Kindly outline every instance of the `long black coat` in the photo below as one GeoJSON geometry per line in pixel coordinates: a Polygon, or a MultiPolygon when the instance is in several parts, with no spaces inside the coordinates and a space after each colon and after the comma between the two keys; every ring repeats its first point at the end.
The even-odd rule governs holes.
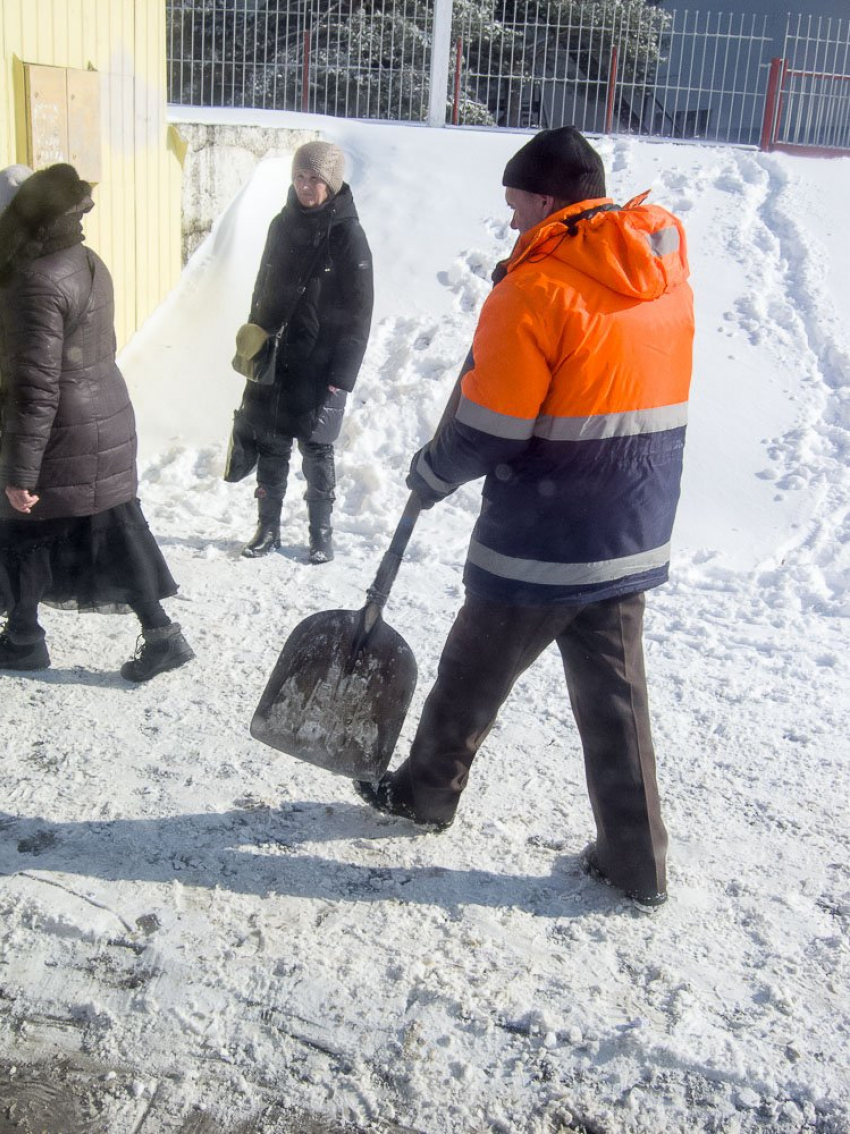
{"type": "Polygon", "coordinates": [[[347,392],[353,390],[368,341],[373,303],[373,281],[371,252],[356,211],[350,187],[345,183],[339,193],[317,209],[303,209],[291,187],[286,205],[271,223],[253,294],[250,320],[274,334],[291,311],[281,342],[275,384],[267,387],[247,382],[242,405],[243,414],[255,429],[309,440],[332,386],[347,392]]]}
{"type": "MultiPolygon", "coordinates": [[[[79,243],[38,256],[16,269],[0,294],[0,516],[20,520],[36,520],[93,515],[135,498],[137,491],[135,419],[127,387],[116,363],[113,285],[107,268],[95,253],[79,243]],[[2,489],[7,486],[30,489],[41,498],[30,514],[13,511],[2,489]]],[[[51,227],[49,223],[39,230],[49,248],[51,227]]]]}

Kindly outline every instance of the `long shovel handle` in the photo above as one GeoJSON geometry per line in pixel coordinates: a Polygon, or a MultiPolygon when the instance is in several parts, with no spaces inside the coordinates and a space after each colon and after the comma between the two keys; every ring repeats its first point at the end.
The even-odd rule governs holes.
{"type": "Polygon", "coordinates": [[[384,555],[372,585],[367,592],[367,602],[362,610],[345,671],[350,672],[367,643],[372,630],[380,618],[382,609],[386,602],[402,561],[403,555],[421,510],[421,499],[417,493],[411,492],[388,549],[384,555]]]}
{"type": "MultiPolygon", "coordinates": [[[[367,592],[367,604],[363,609],[359,632],[356,638],[352,656],[356,655],[363,646],[371,630],[377,621],[388,598],[401,564],[404,553],[421,510],[421,500],[417,493],[411,492],[388,549],[383,558],[373,583],[367,592]]],[[[461,385],[464,375],[473,365],[472,354],[470,350],[456,381],[434,434],[435,439],[444,427],[454,416],[461,397],[461,385]]]]}
{"type": "Polygon", "coordinates": [[[419,495],[415,492],[411,492],[388,549],[384,555],[372,585],[367,592],[368,604],[377,606],[378,610],[382,609],[386,602],[398,572],[403,556],[422,507],[419,495]]]}

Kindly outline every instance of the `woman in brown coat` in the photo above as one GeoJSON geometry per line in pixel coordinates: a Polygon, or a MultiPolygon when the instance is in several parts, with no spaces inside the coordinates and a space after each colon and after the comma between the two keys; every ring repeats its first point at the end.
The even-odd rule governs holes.
{"type": "Polygon", "coordinates": [[[93,207],[90,187],[71,166],[61,163],[22,179],[19,166],[0,172],[0,240],[0,611],[8,615],[0,640],[0,670],[39,670],[50,665],[44,631],[38,621],[38,603],[89,611],[136,612],[143,631],[135,657],[121,668],[123,677],[138,682],[183,664],[194,656],[178,625],[170,621],[159,600],[176,593],[176,586],[137,501],[135,419],[127,388],[115,360],[114,303],[111,276],[102,261],[83,244],[82,216],[93,207]]]}

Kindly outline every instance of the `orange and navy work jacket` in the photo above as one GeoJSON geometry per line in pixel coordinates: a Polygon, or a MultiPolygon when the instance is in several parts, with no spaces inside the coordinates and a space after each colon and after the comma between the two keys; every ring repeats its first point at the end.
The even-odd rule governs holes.
{"type": "Polygon", "coordinates": [[[557,212],[521,236],[507,264],[507,272],[488,297],[481,312],[455,416],[420,453],[411,471],[435,497],[446,495],[463,483],[485,475],[482,508],[471,540],[464,577],[467,589],[483,598],[515,604],[592,602],[645,590],[664,582],[668,576],[671,532],[679,496],[692,360],[694,320],[684,231],[679,220],[663,208],[645,203],[646,194],[619,208],[608,199],[585,201],[557,212]]]}

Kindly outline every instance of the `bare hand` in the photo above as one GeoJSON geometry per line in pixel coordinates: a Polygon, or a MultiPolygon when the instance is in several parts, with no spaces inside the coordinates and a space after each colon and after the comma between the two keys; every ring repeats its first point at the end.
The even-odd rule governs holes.
{"type": "Polygon", "coordinates": [[[30,513],[32,509],[39,501],[39,496],[31,493],[26,489],[7,486],[5,489],[5,493],[12,507],[17,511],[23,513],[30,513]]]}

